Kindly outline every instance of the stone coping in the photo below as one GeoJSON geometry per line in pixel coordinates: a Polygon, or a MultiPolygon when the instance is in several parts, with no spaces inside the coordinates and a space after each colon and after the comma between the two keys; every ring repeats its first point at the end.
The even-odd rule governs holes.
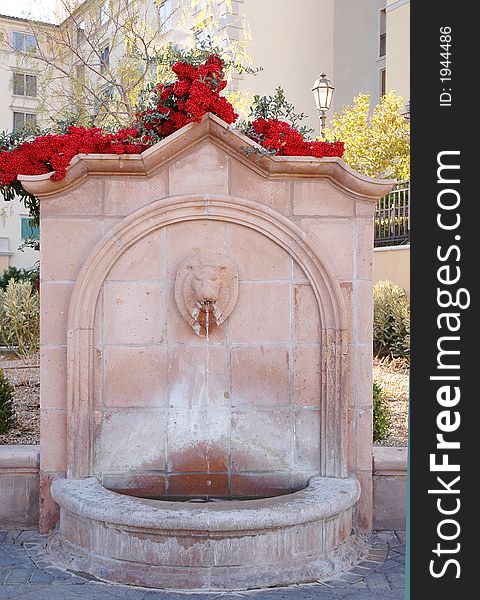
{"type": "Polygon", "coordinates": [[[22,175],[18,178],[27,191],[40,198],[64,193],[67,190],[78,185],[88,176],[120,176],[149,177],[164,165],[183,153],[190,147],[198,144],[208,138],[253,170],[267,178],[306,177],[328,178],[345,191],[358,196],[363,200],[375,201],[389,192],[395,183],[393,179],[374,179],[357,173],[341,159],[337,157],[314,158],[314,157],[267,156],[252,152],[246,153],[246,149],[265,151],[257,143],[231,127],[214,115],[207,113],[200,123],[190,123],[156,144],[139,155],[79,154],[72,159],[65,178],[60,181],[50,181],[51,173],[36,176],[22,175]]]}
{"type": "Polygon", "coordinates": [[[373,475],[387,475],[391,474],[396,475],[406,475],[408,462],[408,447],[386,447],[374,446],[372,450],[373,466],[373,475]]]}
{"type": "Polygon", "coordinates": [[[4,470],[23,469],[33,470],[34,472],[38,472],[39,466],[39,445],[0,445],[0,472],[4,470]]]}
{"type": "Polygon", "coordinates": [[[209,503],[201,504],[165,501],[149,501],[116,493],[103,487],[96,477],[81,479],[55,479],[51,487],[53,499],[66,511],[80,517],[132,528],[166,530],[174,535],[179,531],[198,531],[207,535],[211,532],[241,531],[282,528],[327,519],[352,507],[359,498],[360,484],[356,478],[336,478],[313,476],[306,488],[295,493],[264,499],[230,501],[226,503],[209,503]]]}

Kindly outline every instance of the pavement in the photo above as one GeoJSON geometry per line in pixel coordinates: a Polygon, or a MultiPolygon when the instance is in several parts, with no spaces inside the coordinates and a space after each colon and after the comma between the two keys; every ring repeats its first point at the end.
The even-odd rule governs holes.
{"type": "Polygon", "coordinates": [[[405,600],[405,532],[384,531],[374,533],[369,540],[370,551],[366,560],[332,579],[314,583],[286,587],[236,592],[184,592],[164,591],[104,583],[81,574],[71,572],[62,568],[51,559],[46,549],[47,537],[35,531],[0,531],[0,599],[17,600],[210,600],[218,599],[261,600],[405,600]]]}

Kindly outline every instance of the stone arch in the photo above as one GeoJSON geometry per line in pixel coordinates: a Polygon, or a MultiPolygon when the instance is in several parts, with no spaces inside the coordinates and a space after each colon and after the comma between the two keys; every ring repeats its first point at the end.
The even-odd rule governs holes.
{"type": "Polygon", "coordinates": [[[310,236],[286,218],[267,206],[238,197],[205,195],[172,197],[153,202],[126,217],[99,241],[84,264],[77,278],[69,307],[67,353],[68,360],[67,381],[68,444],[67,477],[87,477],[93,473],[93,335],[96,305],[104,281],[109,271],[122,254],[148,234],[165,226],[185,221],[204,219],[230,222],[248,227],[264,235],[284,249],[300,265],[309,281],[316,298],[320,318],[322,355],[321,426],[321,476],[346,476],[346,385],[344,367],[347,344],[347,323],[344,302],[339,284],[322,258],[318,257],[311,242],[310,236]]]}

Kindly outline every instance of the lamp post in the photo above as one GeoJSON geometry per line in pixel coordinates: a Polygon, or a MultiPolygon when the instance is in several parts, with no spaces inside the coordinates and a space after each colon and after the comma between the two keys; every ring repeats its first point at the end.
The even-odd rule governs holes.
{"type": "Polygon", "coordinates": [[[319,111],[320,125],[320,133],[323,138],[324,136],[325,127],[326,121],[326,113],[330,106],[334,89],[333,85],[324,72],[323,71],[315,82],[312,88],[316,104],[317,110],[319,111]]]}

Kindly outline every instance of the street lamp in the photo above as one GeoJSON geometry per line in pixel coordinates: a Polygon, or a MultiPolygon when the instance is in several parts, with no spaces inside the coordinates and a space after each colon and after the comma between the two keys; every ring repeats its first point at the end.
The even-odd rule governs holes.
{"type": "Polygon", "coordinates": [[[323,71],[315,82],[312,88],[316,104],[317,110],[319,111],[320,125],[320,131],[322,138],[324,135],[326,120],[326,113],[330,106],[333,94],[334,87],[323,71]]]}

